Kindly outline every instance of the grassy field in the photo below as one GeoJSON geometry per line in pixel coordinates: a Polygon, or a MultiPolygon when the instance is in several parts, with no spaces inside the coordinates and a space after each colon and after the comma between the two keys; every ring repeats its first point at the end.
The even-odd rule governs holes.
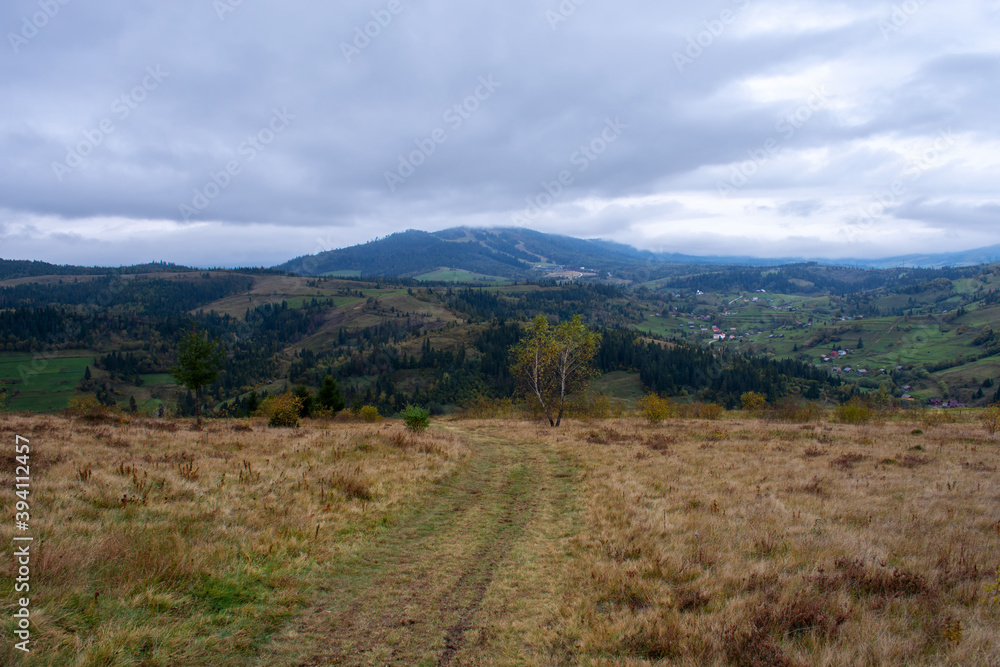
{"type": "Polygon", "coordinates": [[[466,270],[446,268],[446,267],[435,271],[416,276],[416,280],[427,281],[454,282],[464,283],[495,282],[501,283],[506,282],[503,278],[470,272],[466,270]]]}
{"type": "Polygon", "coordinates": [[[71,398],[77,394],[76,387],[83,378],[85,369],[93,360],[93,355],[77,357],[40,358],[36,360],[32,355],[0,355],[0,380],[6,384],[10,398],[8,407],[12,410],[20,410],[32,412],[47,412],[60,410],[66,408],[71,398]]]}
{"type": "MultiPolygon", "coordinates": [[[[824,421],[801,424],[762,421],[731,412],[718,421],[672,420],[657,426],[632,418],[568,423],[560,430],[525,421],[439,419],[423,435],[409,435],[398,424],[308,423],[298,430],[271,430],[256,422],[210,422],[202,432],[183,421],[88,422],[60,417],[12,415],[0,423],[1,438],[29,437],[32,445],[32,527],[39,541],[32,567],[34,651],[16,656],[8,641],[0,647],[0,663],[34,665],[439,665],[991,665],[1000,660],[1000,607],[988,591],[1000,566],[1000,437],[990,435],[972,412],[917,415],[918,421],[851,426],[824,421]]],[[[15,565],[0,563],[0,589],[11,599],[15,565]]],[[[4,487],[11,488],[14,457],[4,458],[4,487]]],[[[4,493],[0,511],[13,513],[13,493],[4,493]]],[[[13,537],[10,523],[0,525],[0,541],[13,537]]]]}
{"type": "Polygon", "coordinates": [[[638,373],[629,373],[622,370],[603,374],[590,383],[590,388],[593,392],[603,394],[609,397],[623,399],[630,405],[634,407],[635,402],[644,395],[642,383],[638,373]]]}
{"type": "Polygon", "coordinates": [[[143,386],[160,386],[176,384],[176,380],[170,373],[163,373],[161,374],[142,374],[140,376],[143,381],[143,386]]]}

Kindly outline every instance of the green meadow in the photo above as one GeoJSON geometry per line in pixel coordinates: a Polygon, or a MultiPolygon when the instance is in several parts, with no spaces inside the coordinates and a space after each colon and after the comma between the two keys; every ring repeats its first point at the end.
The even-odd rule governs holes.
{"type": "Polygon", "coordinates": [[[70,399],[77,393],[76,387],[82,379],[85,369],[92,362],[93,356],[69,357],[36,360],[33,355],[0,355],[0,380],[7,385],[9,409],[15,411],[48,412],[58,411],[67,407],[70,399]]]}

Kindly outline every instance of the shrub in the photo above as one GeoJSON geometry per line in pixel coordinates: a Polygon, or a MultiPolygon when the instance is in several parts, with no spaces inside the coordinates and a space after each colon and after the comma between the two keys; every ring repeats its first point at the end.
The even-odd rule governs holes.
{"type": "Polygon", "coordinates": [[[308,388],[303,385],[298,385],[293,390],[294,396],[298,398],[300,402],[300,409],[299,413],[300,417],[305,418],[310,417],[312,413],[314,405],[314,397],[308,388]]]}
{"type": "Polygon", "coordinates": [[[712,420],[717,420],[724,414],[725,410],[721,405],[715,403],[705,404],[699,402],[691,404],[683,404],[675,406],[678,416],[682,418],[698,418],[712,420]]]}
{"type": "Polygon", "coordinates": [[[601,393],[593,393],[588,392],[571,396],[567,403],[566,416],[587,420],[596,419],[608,419],[622,417],[626,410],[624,402],[619,399],[612,399],[601,393]]]}
{"type": "Polygon", "coordinates": [[[268,396],[261,404],[258,412],[268,416],[268,427],[298,427],[302,405],[300,398],[290,393],[268,396]]]}
{"type": "Polygon", "coordinates": [[[746,391],[741,396],[741,406],[744,411],[756,414],[761,412],[766,407],[767,403],[766,397],[761,393],[753,391],[746,391]]]}
{"type": "Polygon", "coordinates": [[[771,417],[778,421],[800,423],[806,423],[818,420],[822,412],[820,406],[814,402],[808,401],[800,404],[791,399],[784,399],[776,404],[771,412],[771,417]]]}
{"type": "Polygon", "coordinates": [[[701,404],[697,405],[698,409],[698,417],[712,421],[720,419],[726,410],[721,405],[714,403],[710,403],[708,404],[701,404]]]}
{"type": "Polygon", "coordinates": [[[408,405],[401,414],[407,429],[414,433],[420,432],[428,427],[430,422],[430,416],[429,411],[423,408],[411,405],[408,405]]]}
{"type": "Polygon", "coordinates": [[[382,418],[376,407],[369,405],[365,405],[359,411],[359,415],[362,420],[369,423],[373,423],[378,421],[382,418]]]}
{"type": "Polygon", "coordinates": [[[995,435],[1000,429],[1000,403],[994,403],[985,409],[982,414],[981,418],[987,431],[991,435],[995,435]]]}
{"type": "Polygon", "coordinates": [[[996,583],[988,584],[986,587],[987,592],[993,594],[992,597],[993,602],[1000,602],[1000,566],[997,569],[996,578],[997,576],[996,583]]]}
{"type": "Polygon", "coordinates": [[[519,410],[512,399],[508,398],[501,399],[479,396],[465,403],[463,407],[463,416],[470,419],[502,419],[513,418],[518,415],[519,410]]]}
{"type": "Polygon", "coordinates": [[[656,394],[647,394],[638,400],[637,407],[641,416],[652,424],[657,424],[670,418],[675,414],[675,407],[673,401],[668,398],[663,398],[656,394]]]}
{"type": "Polygon", "coordinates": [[[65,412],[71,416],[82,418],[88,421],[97,422],[116,422],[124,424],[129,422],[129,418],[116,406],[109,406],[101,404],[93,394],[81,394],[71,398],[65,412]]]}
{"type": "Polygon", "coordinates": [[[859,425],[870,423],[874,418],[874,412],[867,404],[858,397],[854,397],[849,401],[838,406],[836,412],[836,419],[842,423],[859,425]]]}

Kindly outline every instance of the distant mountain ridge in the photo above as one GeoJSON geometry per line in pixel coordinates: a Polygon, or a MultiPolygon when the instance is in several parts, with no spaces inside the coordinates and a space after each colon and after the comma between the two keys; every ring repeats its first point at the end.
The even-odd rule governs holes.
{"type": "Polygon", "coordinates": [[[930,268],[973,265],[1000,262],[1000,246],[950,253],[902,256],[882,259],[763,258],[747,256],[699,256],[676,253],[655,252],[601,239],[586,239],[540,232],[523,228],[476,228],[458,227],[435,232],[408,230],[362,244],[296,258],[273,268],[306,275],[353,274],[369,277],[415,277],[446,268],[484,276],[512,279],[523,279],[537,274],[535,266],[548,265],[591,271],[599,274],[638,270],[643,266],[664,264],[772,266],[806,262],[863,268],[890,268],[897,267],[930,268]]]}

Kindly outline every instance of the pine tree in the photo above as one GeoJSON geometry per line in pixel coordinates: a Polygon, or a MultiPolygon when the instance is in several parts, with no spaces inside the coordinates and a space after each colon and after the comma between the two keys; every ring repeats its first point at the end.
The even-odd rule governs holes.
{"type": "Polygon", "coordinates": [[[201,395],[202,389],[216,380],[224,362],[224,353],[217,341],[211,340],[207,334],[201,335],[194,328],[180,341],[177,364],[168,369],[172,376],[182,385],[195,392],[195,412],[197,425],[201,425],[201,395]]]}
{"type": "Polygon", "coordinates": [[[324,408],[329,410],[334,413],[344,410],[345,402],[336,379],[329,375],[324,378],[323,384],[318,393],[316,399],[319,404],[324,408]]]}

